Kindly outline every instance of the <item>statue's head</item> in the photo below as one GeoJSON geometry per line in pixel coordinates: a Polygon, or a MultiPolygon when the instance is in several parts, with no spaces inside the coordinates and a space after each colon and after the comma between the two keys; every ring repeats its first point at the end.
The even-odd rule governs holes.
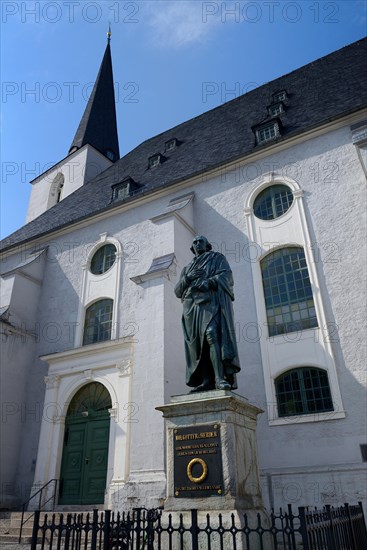
{"type": "Polygon", "coordinates": [[[208,241],[206,237],[198,235],[194,237],[192,245],[190,249],[195,255],[199,255],[207,251],[208,251],[212,250],[212,246],[208,241]]]}

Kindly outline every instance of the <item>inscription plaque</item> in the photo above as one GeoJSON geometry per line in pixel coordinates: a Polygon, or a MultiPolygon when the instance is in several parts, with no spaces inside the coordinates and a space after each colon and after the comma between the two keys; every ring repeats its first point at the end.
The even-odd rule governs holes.
{"type": "Polygon", "coordinates": [[[175,429],[173,434],[174,440],[174,495],[178,498],[191,498],[207,496],[217,496],[223,494],[223,478],[221,449],[220,428],[219,424],[204,425],[189,427],[175,429]]]}

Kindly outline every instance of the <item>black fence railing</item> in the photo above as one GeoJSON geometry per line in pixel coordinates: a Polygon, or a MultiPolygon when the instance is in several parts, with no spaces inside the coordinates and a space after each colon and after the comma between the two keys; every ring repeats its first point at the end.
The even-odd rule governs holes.
{"type": "Polygon", "coordinates": [[[19,536],[19,543],[21,542],[22,534],[24,525],[29,521],[30,521],[34,514],[32,514],[25,519],[25,513],[29,505],[33,500],[37,498],[38,502],[38,509],[41,510],[49,503],[52,501],[54,507],[56,502],[56,498],[58,485],[58,479],[51,479],[28,499],[27,501],[22,504],[22,509],[21,522],[19,536]]]}
{"type": "Polygon", "coordinates": [[[300,508],[301,524],[304,528],[304,546],[305,550],[360,550],[367,549],[367,534],[361,502],[356,505],[348,506],[348,504],[335,508],[327,505],[321,510],[308,510],[304,508],[300,508]]]}
{"type": "Polygon", "coordinates": [[[361,502],[354,506],[346,505],[336,508],[327,505],[321,510],[312,510],[302,507],[298,508],[298,514],[294,514],[289,504],[287,510],[278,513],[250,515],[202,514],[196,510],[173,516],[160,509],[150,510],[140,508],[128,513],[99,512],[95,510],[89,514],[59,514],[45,515],[41,520],[41,511],[35,512],[31,550],[215,550],[367,550],[367,532],[361,502]]]}

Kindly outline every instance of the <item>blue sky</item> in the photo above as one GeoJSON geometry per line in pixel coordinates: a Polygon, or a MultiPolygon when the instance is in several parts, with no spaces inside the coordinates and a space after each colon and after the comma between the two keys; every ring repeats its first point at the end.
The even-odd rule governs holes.
{"type": "Polygon", "coordinates": [[[6,236],[24,224],[30,190],[29,181],[66,155],[83,112],[104,52],[109,21],[112,28],[112,50],[121,156],[146,139],[235,97],[359,39],[366,35],[366,0],[320,1],[297,1],[267,0],[224,2],[191,0],[105,1],[73,0],[13,1],[1,0],[1,68],[2,72],[1,127],[2,142],[1,151],[1,236],[6,236]]]}

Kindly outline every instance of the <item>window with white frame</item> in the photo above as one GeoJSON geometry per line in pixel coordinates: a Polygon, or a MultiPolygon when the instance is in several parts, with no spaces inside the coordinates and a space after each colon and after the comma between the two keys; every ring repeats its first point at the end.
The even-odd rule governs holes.
{"type": "Polygon", "coordinates": [[[283,101],[287,98],[287,94],[286,90],[282,90],[273,94],[272,97],[273,103],[275,103],[283,101]]]}
{"type": "Polygon", "coordinates": [[[260,144],[276,138],[278,135],[279,137],[279,131],[278,124],[274,122],[275,123],[273,123],[262,128],[257,129],[256,132],[257,143],[260,144]]]}
{"type": "Polygon", "coordinates": [[[279,417],[309,414],[325,412],[334,410],[327,371],[321,368],[309,367],[300,367],[288,371],[276,378],[275,385],[278,413],[279,417]]]}
{"type": "Polygon", "coordinates": [[[174,138],[167,141],[166,140],[165,147],[165,151],[171,151],[176,148],[177,144],[177,140],[178,139],[174,138]]]}
{"type": "Polygon", "coordinates": [[[83,340],[83,345],[86,345],[106,341],[111,339],[113,304],[113,299],[103,299],[94,303],[86,309],[85,318],[83,340]]]}
{"type": "Polygon", "coordinates": [[[261,260],[261,269],[269,336],[273,336],[281,334],[304,330],[318,326],[315,307],[309,274],[303,248],[298,247],[286,247],[270,253],[261,260]]]}
{"type": "Polygon", "coordinates": [[[291,190],[288,186],[281,184],[277,184],[266,188],[257,196],[254,202],[253,210],[256,217],[263,220],[271,220],[279,217],[288,211],[293,202],[293,194],[291,190]]]}
{"type": "Polygon", "coordinates": [[[90,266],[90,270],[92,274],[97,275],[103,274],[107,271],[114,265],[116,257],[116,248],[114,244],[108,243],[99,248],[94,254],[91,260],[90,266]]]}
{"type": "Polygon", "coordinates": [[[270,116],[276,116],[284,112],[283,102],[279,102],[278,103],[270,105],[268,108],[268,112],[270,116]]]}
{"type": "Polygon", "coordinates": [[[160,154],[155,154],[149,158],[149,167],[152,168],[157,166],[161,164],[162,160],[162,155],[160,154]]]}

